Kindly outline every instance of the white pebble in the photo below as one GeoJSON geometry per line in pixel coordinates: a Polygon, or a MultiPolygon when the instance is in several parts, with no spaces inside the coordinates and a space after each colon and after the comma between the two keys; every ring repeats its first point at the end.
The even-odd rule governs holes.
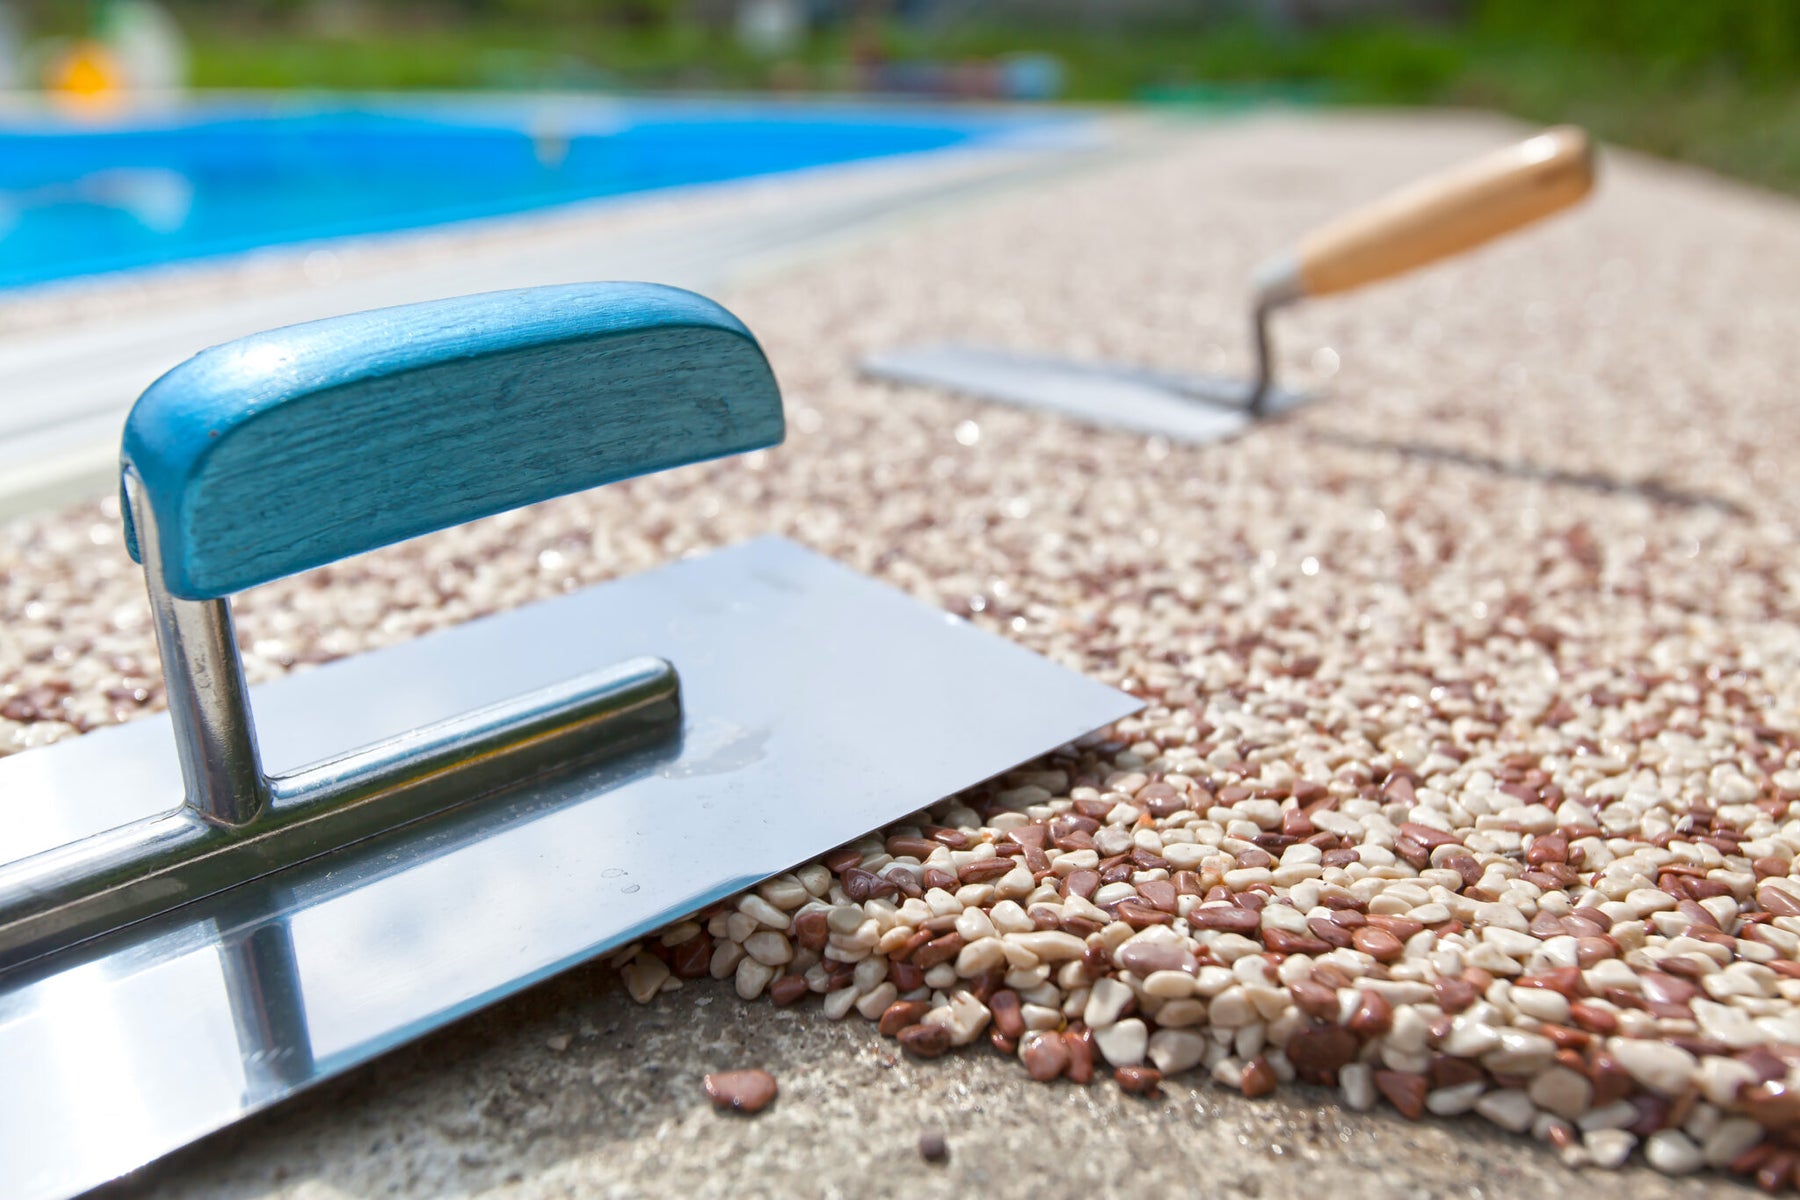
{"type": "Polygon", "coordinates": [[[1150,1059],[1164,1076],[1170,1076],[1189,1069],[1202,1061],[1206,1055],[1207,1041],[1200,1035],[1184,1030],[1163,1029],[1150,1037],[1147,1052],[1150,1059]]]}
{"type": "Polygon", "coordinates": [[[1582,1143],[1595,1166],[1609,1170],[1616,1169],[1626,1161],[1637,1142],[1636,1136],[1621,1129],[1604,1129],[1590,1131],[1583,1134],[1582,1143]]]}
{"type": "Polygon", "coordinates": [[[771,967],[781,966],[793,960],[793,950],[786,937],[772,930],[761,930],[746,939],[744,945],[746,953],[758,962],[771,967]]]}
{"type": "Polygon", "coordinates": [[[1474,1111],[1496,1125],[1516,1133],[1524,1133],[1529,1130],[1537,1114],[1536,1108],[1529,1096],[1524,1092],[1514,1088],[1507,1088],[1489,1092],[1481,1096],[1473,1106],[1474,1111]]]}
{"type": "Polygon", "coordinates": [[[1375,1103],[1376,1090],[1373,1081],[1373,1070],[1367,1063],[1352,1062],[1339,1070],[1339,1084],[1347,1106],[1356,1111],[1369,1111],[1375,1103]]]}
{"type": "Polygon", "coordinates": [[[647,1004],[660,990],[664,981],[670,977],[670,969],[661,959],[646,953],[641,953],[623,969],[622,974],[628,992],[639,1004],[647,1004]]]}
{"type": "Polygon", "coordinates": [[[1766,1135],[1763,1126],[1748,1117],[1731,1116],[1723,1119],[1706,1139],[1702,1147],[1702,1154],[1707,1164],[1716,1168],[1725,1166],[1760,1143],[1766,1135]]]}
{"type": "Polygon", "coordinates": [[[758,997],[775,976],[775,970],[751,957],[746,957],[737,964],[735,975],[735,985],[738,995],[745,1000],[752,1000],[758,997]]]}
{"type": "Polygon", "coordinates": [[[1671,1175],[1682,1175],[1692,1173],[1706,1164],[1702,1153],[1686,1135],[1678,1130],[1664,1129],[1652,1134],[1645,1142],[1644,1151],[1646,1160],[1658,1171],[1671,1175]]]}
{"type": "Polygon", "coordinates": [[[1456,1115],[1470,1111],[1487,1086],[1484,1081],[1477,1080],[1467,1083],[1438,1089],[1426,1095],[1425,1108],[1436,1115],[1456,1115]]]}
{"type": "Polygon", "coordinates": [[[737,905],[739,912],[760,924],[779,931],[785,931],[790,928],[791,920],[789,914],[755,893],[748,893],[740,898],[737,905]]]}
{"type": "Polygon", "coordinates": [[[1592,1085],[1585,1076],[1566,1067],[1555,1066],[1537,1075],[1531,1082],[1527,1094],[1536,1105],[1573,1122],[1588,1110],[1592,1096],[1592,1085]]]}
{"type": "Polygon", "coordinates": [[[1678,1095],[1695,1076],[1698,1064],[1694,1056],[1676,1046],[1649,1040],[1615,1037],[1608,1040],[1607,1049],[1635,1080],[1644,1086],[1665,1095],[1678,1095]]]}
{"type": "Polygon", "coordinates": [[[1103,1029],[1096,1029],[1094,1033],[1095,1045],[1107,1062],[1114,1066],[1134,1066],[1143,1063],[1148,1044],[1148,1033],[1144,1021],[1134,1017],[1119,1021],[1103,1029]]]}
{"type": "Polygon", "coordinates": [[[856,1011],[867,1020],[877,1020],[888,1007],[898,999],[898,989],[892,982],[882,982],[858,998],[855,1004],[856,1011]]]}

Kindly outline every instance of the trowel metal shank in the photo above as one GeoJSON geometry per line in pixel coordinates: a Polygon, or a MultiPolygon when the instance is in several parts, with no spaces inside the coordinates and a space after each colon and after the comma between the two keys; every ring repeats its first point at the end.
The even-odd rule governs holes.
{"type": "MultiPolygon", "coordinates": [[[[567,680],[582,670],[645,657],[667,659],[680,675],[680,730],[621,756],[553,773],[0,974],[0,1195],[21,1200],[68,1196],[100,1184],[304,1088],[801,861],[1137,710],[1139,703],[781,539],[764,539],[280,679],[252,690],[268,764],[281,772],[567,680]]],[[[0,761],[0,793],[9,803],[0,856],[9,861],[175,807],[183,787],[166,717],[157,716],[0,761]]]]}

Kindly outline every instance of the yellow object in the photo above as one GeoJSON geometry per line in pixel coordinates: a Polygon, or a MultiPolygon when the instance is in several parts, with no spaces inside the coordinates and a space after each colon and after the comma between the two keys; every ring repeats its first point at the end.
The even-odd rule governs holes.
{"type": "Polygon", "coordinates": [[[51,63],[47,81],[51,94],[78,107],[94,107],[109,104],[117,99],[122,90],[124,81],[116,60],[106,47],[95,41],[80,41],[51,63]]]}

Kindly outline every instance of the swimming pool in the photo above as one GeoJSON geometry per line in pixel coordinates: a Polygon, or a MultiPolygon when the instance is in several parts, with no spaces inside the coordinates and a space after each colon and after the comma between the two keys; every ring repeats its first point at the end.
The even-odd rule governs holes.
{"type": "Polygon", "coordinates": [[[1023,114],[882,105],[562,99],[558,100],[216,104],[106,123],[45,117],[0,119],[0,288],[233,253],[271,245],[442,224],[666,187],[721,181],[865,159],[1038,137],[1068,123],[1067,119],[1023,114]]]}

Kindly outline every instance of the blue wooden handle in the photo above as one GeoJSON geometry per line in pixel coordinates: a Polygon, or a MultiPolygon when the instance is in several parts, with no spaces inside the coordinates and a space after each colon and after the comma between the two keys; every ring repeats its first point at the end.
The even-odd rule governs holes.
{"type": "MultiPolygon", "coordinates": [[[[140,480],[160,534],[160,568],[170,593],[189,600],[210,599],[407,538],[600,484],[778,443],[785,432],[779,390],[752,334],[725,309],[693,293],[651,284],[606,283],[533,288],[377,310],[274,330],[209,349],[168,372],[140,397],[126,422],[122,465],[140,480]]],[[[127,505],[127,537],[134,558],[139,553],[127,505]]]]}

